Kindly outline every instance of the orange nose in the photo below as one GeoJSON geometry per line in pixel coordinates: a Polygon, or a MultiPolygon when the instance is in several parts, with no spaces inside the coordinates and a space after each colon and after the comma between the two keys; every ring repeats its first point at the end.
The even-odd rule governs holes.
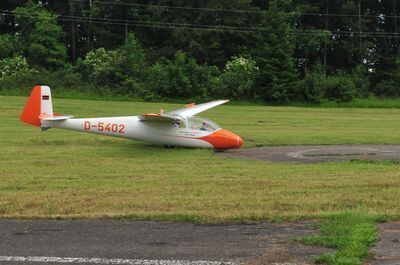
{"type": "Polygon", "coordinates": [[[242,146],[244,143],[243,139],[239,136],[237,136],[237,146],[238,148],[242,146]]]}
{"type": "Polygon", "coordinates": [[[205,141],[206,141],[211,144],[212,144],[215,149],[228,149],[239,148],[244,142],[242,138],[235,134],[227,130],[222,129],[204,137],[198,138],[205,141]]]}

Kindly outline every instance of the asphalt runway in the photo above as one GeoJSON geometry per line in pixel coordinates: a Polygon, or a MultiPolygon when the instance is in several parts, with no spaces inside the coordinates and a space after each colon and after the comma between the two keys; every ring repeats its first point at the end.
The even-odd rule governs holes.
{"type": "Polygon", "coordinates": [[[259,147],[244,149],[235,149],[217,153],[217,155],[227,157],[251,160],[262,160],[274,162],[303,163],[339,162],[346,161],[358,160],[381,161],[385,160],[396,161],[400,161],[400,145],[322,145],[318,146],[295,146],[259,147]]]}
{"type": "Polygon", "coordinates": [[[155,222],[112,220],[53,220],[49,221],[11,220],[0,220],[0,264],[124,264],[203,265],[208,264],[212,265],[223,264],[229,265],[240,264],[311,264],[314,257],[319,254],[323,253],[325,249],[304,246],[300,243],[294,241],[295,238],[307,236],[315,233],[313,222],[284,223],[278,224],[264,223],[252,224],[201,225],[189,223],[155,222]]]}

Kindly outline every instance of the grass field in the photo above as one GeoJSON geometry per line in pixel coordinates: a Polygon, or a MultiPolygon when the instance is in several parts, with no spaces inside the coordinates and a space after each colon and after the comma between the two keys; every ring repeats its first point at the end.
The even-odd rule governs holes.
{"type": "MultiPolygon", "coordinates": [[[[336,247],[339,251],[334,255],[321,256],[321,260],[331,264],[360,264],[375,236],[374,223],[380,217],[398,218],[400,211],[400,164],[392,162],[354,162],[314,164],[280,164],[257,161],[245,161],[214,156],[213,150],[187,149],[166,149],[139,142],[54,129],[44,132],[21,123],[18,118],[27,98],[0,96],[0,218],[126,218],[210,222],[233,221],[285,220],[321,218],[325,220],[320,237],[312,238],[306,242],[336,247]]],[[[229,104],[209,111],[203,115],[220,123],[223,127],[241,135],[246,142],[246,147],[268,145],[359,144],[400,144],[400,109],[335,108],[239,106],[229,104]]],[[[80,117],[131,115],[157,111],[161,108],[168,110],[180,107],[172,104],[54,99],[54,105],[56,113],[71,114],[80,117]]]]}
{"type": "MultiPolygon", "coordinates": [[[[215,157],[212,150],[186,149],[166,149],[139,142],[54,129],[44,132],[21,123],[18,118],[26,99],[22,97],[0,97],[0,144],[1,148],[0,173],[0,216],[8,217],[123,217],[213,221],[236,220],[269,220],[285,218],[318,217],[345,211],[398,216],[400,208],[400,165],[393,163],[373,163],[357,162],[302,165],[247,161],[215,157]]],[[[236,132],[244,138],[247,146],[259,145],[365,143],[400,143],[400,109],[324,109],[285,107],[237,106],[226,105],[210,111],[205,115],[220,123],[223,127],[236,132]]],[[[54,99],[55,111],[80,117],[126,115],[156,111],[161,107],[172,109],[178,105],[147,103],[89,101],[54,99]]]]}

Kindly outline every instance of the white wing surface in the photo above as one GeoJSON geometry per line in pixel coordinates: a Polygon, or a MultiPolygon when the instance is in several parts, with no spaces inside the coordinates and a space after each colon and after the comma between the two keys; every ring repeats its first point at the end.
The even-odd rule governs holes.
{"type": "Polygon", "coordinates": [[[197,105],[194,104],[194,103],[186,105],[186,106],[187,107],[176,110],[168,112],[164,115],[173,116],[179,116],[183,118],[187,118],[193,116],[197,114],[225,103],[229,101],[230,100],[216,100],[218,101],[214,101],[197,105]]]}
{"type": "Polygon", "coordinates": [[[144,115],[138,116],[141,121],[148,122],[170,122],[181,121],[182,119],[182,118],[165,114],[146,114],[144,115]]]}

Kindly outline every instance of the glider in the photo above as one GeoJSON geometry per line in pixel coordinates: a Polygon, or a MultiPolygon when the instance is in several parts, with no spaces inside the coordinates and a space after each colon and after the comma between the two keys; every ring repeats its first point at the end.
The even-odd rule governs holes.
{"type": "Polygon", "coordinates": [[[39,127],[43,130],[47,130],[51,128],[59,128],[91,133],[138,140],[158,145],[203,148],[226,149],[238,148],[244,143],[241,137],[227,130],[223,129],[213,121],[194,115],[228,102],[228,100],[221,100],[195,105],[194,103],[186,105],[184,108],[164,113],[163,109],[158,113],[153,113],[136,116],[90,118],[82,118],[76,119],[71,116],[56,114],[53,113],[51,91],[48,86],[36,86],[32,91],[25,107],[20,117],[23,122],[39,127]]]}

